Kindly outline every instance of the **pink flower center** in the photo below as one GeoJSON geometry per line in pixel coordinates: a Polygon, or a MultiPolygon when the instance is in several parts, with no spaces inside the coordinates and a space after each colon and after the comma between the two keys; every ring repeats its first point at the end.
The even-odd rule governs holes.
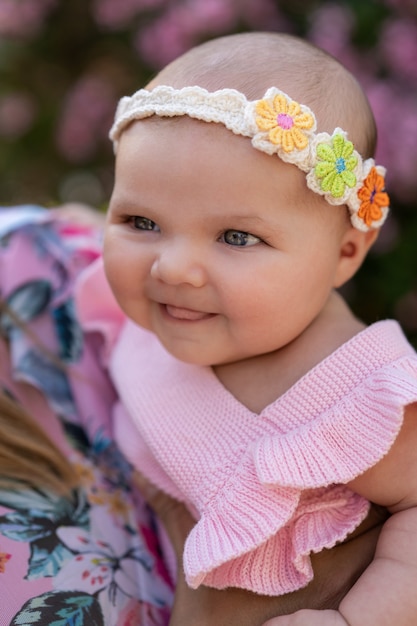
{"type": "Polygon", "coordinates": [[[288,114],[280,113],[277,117],[277,123],[282,129],[287,130],[291,129],[294,124],[293,118],[289,115],[288,114]]]}

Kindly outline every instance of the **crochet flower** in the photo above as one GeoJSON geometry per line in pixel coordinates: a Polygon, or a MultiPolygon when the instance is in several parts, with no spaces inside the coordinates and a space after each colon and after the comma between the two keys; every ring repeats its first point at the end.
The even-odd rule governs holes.
{"type": "Polygon", "coordinates": [[[383,176],[379,174],[376,168],[372,167],[362,186],[359,190],[357,195],[361,202],[358,212],[358,217],[370,228],[373,222],[379,221],[383,216],[383,208],[388,207],[389,203],[389,197],[385,190],[385,181],[383,176]]]}
{"type": "Polygon", "coordinates": [[[314,116],[302,108],[300,104],[288,98],[283,93],[279,93],[270,99],[259,100],[256,104],[256,124],[260,130],[268,132],[269,140],[272,144],[281,146],[285,153],[289,153],[296,149],[301,151],[307,147],[309,140],[308,135],[305,131],[311,130],[315,124],[314,116]]]}
{"type": "Polygon", "coordinates": [[[330,146],[328,143],[318,143],[316,150],[319,161],[314,170],[316,178],[320,180],[320,187],[323,192],[329,192],[334,199],[342,198],[347,187],[352,188],[356,185],[357,180],[353,171],[358,163],[358,159],[354,151],[353,143],[349,141],[341,134],[335,134],[332,138],[330,146]]]}

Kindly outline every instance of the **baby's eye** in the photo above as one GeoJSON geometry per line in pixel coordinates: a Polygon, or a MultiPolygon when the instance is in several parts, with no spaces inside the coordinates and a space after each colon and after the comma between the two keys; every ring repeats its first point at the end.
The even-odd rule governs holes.
{"type": "Polygon", "coordinates": [[[147,231],[159,231],[159,228],[156,223],[148,218],[139,216],[136,216],[131,218],[132,225],[135,229],[147,231]]]}
{"type": "Polygon", "coordinates": [[[252,246],[257,244],[261,242],[261,239],[249,233],[241,231],[235,230],[226,230],[222,236],[222,240],[226,243],[230,245],[237,246],[252,246]]]}

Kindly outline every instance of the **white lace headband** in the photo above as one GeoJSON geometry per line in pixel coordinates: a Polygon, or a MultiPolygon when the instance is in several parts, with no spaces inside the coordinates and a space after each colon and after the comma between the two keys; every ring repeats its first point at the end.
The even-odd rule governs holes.
{"type": "Polygon", "coordinates": [[[157,86],[151,91],[141,89],[130,97],[124,97],[120,100],[110,134],[116,152],[121,133],[133,121],[155,115],[163,117],[187,116],[207,122],[221,123],[235,134],[250,137],[253,147],[270,155],[276,154],[284,161],[295,165],[306,173],[307,186],[316,193],[323,195],[331,205],[347,205],[353,226],[362,231],[381,227],[389,211],[389,198],[385,190],[385,168],[376,164],[372,158],[363,160],[347,137],[347,133],[337,127],[330,136],[327,132],[316,133],[317,124],[314,114],[307,106],[295,102],[285,93],[274,87],[270,88],[260,100],[248,101],[242,93],[231,88],[210,92],[198,86],[186,87],[178,90],[168,86],[157,86]]]}

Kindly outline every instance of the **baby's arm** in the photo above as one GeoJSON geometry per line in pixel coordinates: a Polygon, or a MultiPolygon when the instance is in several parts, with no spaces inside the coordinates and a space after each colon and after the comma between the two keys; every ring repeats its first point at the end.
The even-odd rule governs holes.
{"type": "Polygon", "coordinates": [[[389,452],[378,464],[350,483],[352,489],[372,501],[387,507],[392,514],[384,525],[378,541],[374,559],[340,604],[338,611],[321,611],[303,610],[288,616],[275,618],[266,622],[263,626],[391,626],[395,624],[399,626],[414,626],[417,622],[417,422],[417,403],[407,407],[402,428],[394,444],[389,452]]]}

